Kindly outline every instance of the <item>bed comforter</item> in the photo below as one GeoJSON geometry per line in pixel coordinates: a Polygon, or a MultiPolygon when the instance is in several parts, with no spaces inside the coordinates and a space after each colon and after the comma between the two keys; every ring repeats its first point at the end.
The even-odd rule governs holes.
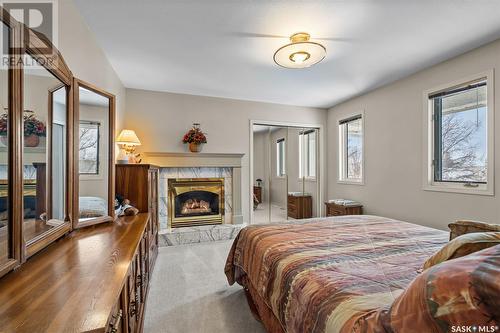
{"type": "Polygon", "coordinates": [[[226,263],[225,272],[230,284],[237,282],[255,291],[281,325],[282,330],[288,333],[321,332],[352,332],[355,323],[381,309],[389,307],[421,270],[424,262],[447,242],[449,233],[417,225],[376,216],[346,216],[268,225],[255,225],[244,228],[234,241],[226,263]]]}

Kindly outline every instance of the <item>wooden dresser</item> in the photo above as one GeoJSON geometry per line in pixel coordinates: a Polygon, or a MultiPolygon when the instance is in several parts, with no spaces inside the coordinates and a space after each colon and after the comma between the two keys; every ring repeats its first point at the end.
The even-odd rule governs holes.
{"type": "Polygon", "coordinates": [[[339,205],[332,202],[325,202],[326,208],[326,215],[329,216],[355,215],[361,215],[363,212],[362,207],[364,206],[360,205],[353,205],[349,206],[339,205]]]}
{"type": "Polygon", "coordinates": [[[292,218],[299,219],[312,218],[312,197],[309,195],[294,195],[288,194],[287,203],[287,216],[292,218]]]}
{"type": "Polygon", "coordinates": [[[150,279],[158,252],[158,168],[150,165],[119,165],[116,169],[116,192],[131,200],[132,204],[138,207],[141,213],[137,216],[121,217],[115,221],[75,230],[31,258],[17,270],[8,274],[0,280],[0,332],[99,332],[130,333],[142,331],[146,298],[148,293],[150,279]]]}
{"type": "Polygon", "coordinates": [[[157,254],[157,244],[151,244],[151,240],[156,238],[153,233],[154,227],[148,214],[140,214],[136,216],[119,218],[116,222],[102,224],[74,231],[32,258],[18,269],[0,280],[0,331],[6,332],[141,332],[145,302],[147,296],[150,278],[157,254]]]}

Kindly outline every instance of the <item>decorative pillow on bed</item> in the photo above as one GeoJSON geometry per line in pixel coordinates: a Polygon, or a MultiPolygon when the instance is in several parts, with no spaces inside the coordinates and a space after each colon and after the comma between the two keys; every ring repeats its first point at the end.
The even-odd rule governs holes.
{"type": "Polygon", "coordinates": [[[500,224],[491,224],[483,222],[462,220],[463,221],[459,221],[449,224],[448,226],[450,230],[450,241],[457,237],[464,234],[479,232],[500,232],[500,224]]]}
{"type": "Polygon", "coordinates": [[[445,261],[452,259],[457,258],[500,244],[500,232],[476,232],[474,233],[464,234],[452,240],[425,262],[423,268],[426,269],[445,261]]]}
{"type": "Polygon", "coordinates": [[[492,333],[495,326],[500,326],[500,296],[500,244],[463,257],[434,266],[420,274],[394,302],[389,311],[379,317],[388,324],[393,332],[465,332],[456,330],[458,326],[464,327],[468,326],[487,327],[492,333]]]}

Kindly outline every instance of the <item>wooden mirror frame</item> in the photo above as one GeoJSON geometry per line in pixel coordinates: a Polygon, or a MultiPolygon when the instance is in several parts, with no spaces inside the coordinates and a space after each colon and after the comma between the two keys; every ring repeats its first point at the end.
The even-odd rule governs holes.
{"type": "Polygon", "coordinates": [[[74,181],[73,188],[74,188],[73,207],[73,229],[81,228],[101,223],[115,221],[115,215],[114,205],[115,197],[115,118],[116,96],[82,80],[74,78],[73,88],[74,118],[73,128],[74,130],[74,154],[73,158],[74,162],[74,173],[73,177],[74,181]],[[81,222],[79,220],[79,182],[80,178],[79,171],[79,132],[80,114],[79,91],[80,87],[105,97],[109,99],[109,119],[108,123],[109,129],[109,149],[107,161],[108,163],[108,216],[94,218],[81,222]]]}
{"type": "Polygon", "coordinates": [[[72,197],[74,195],[73,184],[74,167],[72,159],[68,158],[66,167],[67,173],[65,201],[66,205],[65,223],[52,229],[28,242],[24,241],[23,228],[24,219],[23,176],[23,136],[24,84],[23,55],[27,54],[37,61],[66,87],[66,108],[68,124],[67,137],[67,156],[73,156],[73,76],[60,53],[50,41],[42,34],[36,32],[13,18],[4,8],[0,6],[0,20],[10,28],[10,44],[9,55],[14,62],[8,69],[9,134],[9,150],[8,154],[9,166],[8,174],[9,180],[8,188],[10,199],[8,204],[9,210],[9,220],[8,224],[11,236],[9,240],[10,250],[9,257],[14,258],[0,268],[0,276],[22,264],[29,257],[72,230],[71,218],[73,214],[72,197]],[[50,55],[46,50],[51,50],[50,55]]]}
{"type": "Polygon", "coordinates": [[[22,128],[22,118],[16,116],[22,108],[21,101],[21,94],[22,68],[18,61],[19,57],[16,53],[15,49],[20,45],[22,45],[20,33],[21,30],[20,23],[13,19],[3,7],[0,7],[0,21],[8,27],[9,31],[9,54],[15,61],[8,68],[8,112],[8,130],[9,136],[8,163],[8,192],[9,196],[8,205],[8,219],[7,223],[8,231],[8,260],[2,265],[0,265],[0,276],[2,276],[20,265],[23,259],[24,250],[21,245],[23,241],[22,230],[22,225],[15,217],[22,216],[23,192],[22,188],[13,184],[22,184],[22,172],[19,174],[20,166],[22,169],[22,163],[17,157],[22,154],[22,136],[16,135],[15,128],[22,128]]]}

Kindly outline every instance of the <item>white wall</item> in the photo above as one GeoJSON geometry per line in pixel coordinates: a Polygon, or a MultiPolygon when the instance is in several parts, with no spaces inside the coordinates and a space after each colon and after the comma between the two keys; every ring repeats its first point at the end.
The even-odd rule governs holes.
{"type": "Polygon", "coordinates": [[[116,96],[116,128],[118,134],[121,128],[123,128],[125,108],[125,99],[126,91],[119,78],[81,16],[72,0],[58,0],[58,7],[59,16],[58,25],[58,31],[59,37],[57,46],[74,76],[109,92],[116,96]]]}
{"type": "MultiPolygon", "coordinates": [[[[424,191],[422,178],[423,158],[423,92],[428,89],[495,68],[497,77],[500,73],[500,40],[420,72],[409,77],[331,108],[328,113],[328,141],[330,154],[328,161],[328,192],[329,198],[337,197],[355,199],[364,204],[366,213],[391,217],[443,229],[447,229],[447,224],[457,219],[466,218],[482,220],[494,223],[500,223],[500,201],[498,196],[500,177],[500,135],[496,135],[496,196],[482,196],[424,191]],[[361,111],[365,110],[365,166],[366,186],[337,184],[338,120],[349,114],[361,111]]],[[[495,88],[496,130],[500,130],[500,85],[497,80],[495,88]]]]}
{"type": "Polygon", "coordinates": [[[185,152],[187,148],[181,141],[182,136],[191,126],[195,122],[201,123],[201,127],[207,134],[208,143],[203,148],[203,152],[222,153],[244,153],[242,172],[242,194],[243,216],[244,223],[249,221],[250,196],[250,189],[251,184],[249,177],[250,120],[282,121],[299,123],[322,124],[326,125],[326,110],[314,108],[300,107],[236,100],[140,90],[127,89],[126,98],[126,110],[125,127],[135,130],[142,144],[139,151],[148,152],[185,152]]]}

